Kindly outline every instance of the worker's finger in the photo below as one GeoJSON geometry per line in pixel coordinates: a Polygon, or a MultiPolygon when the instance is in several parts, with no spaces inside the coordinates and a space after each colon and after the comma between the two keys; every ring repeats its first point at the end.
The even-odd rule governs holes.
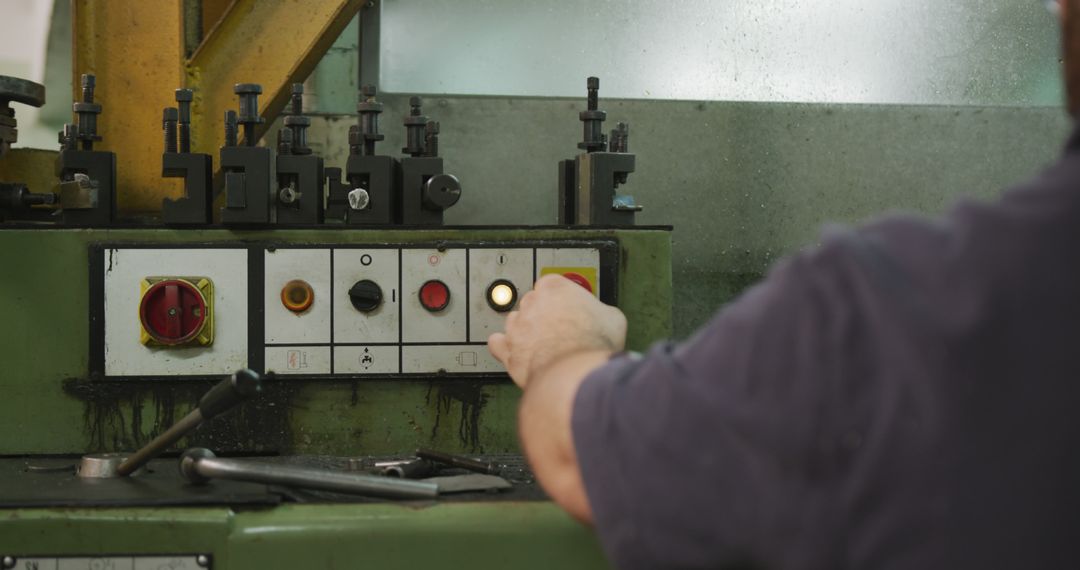
{"type": "Polygon", "coordinates": [[[508,340],[505,334],[501,333],[494,333],[488,337],[488,347],[491,354],[501,363],[506,367],[510,356],[510,348],[508,340]]]}
{"type": "Polygon", "coordinates": [[[507,316],[505,323],[504,330],[509,333],[519,317],[519,311],[511,311],[507,316]]]}
{"type": "Polygon", "coordinates": [[[566,284],[570,284],[569,280],[561,275],[553,274],[549,274],[540,278],[535,284],[534,289],[538,290],[542,290],[550,288],[556,289],[566,284]]]}
{"type": "Polygon", "coordinates": [[[534,291],[527,291],[522,297],[518,304],[518,310],[526,310],[530,306],[531,306],[535,299],[535,295],[534,291]]]}

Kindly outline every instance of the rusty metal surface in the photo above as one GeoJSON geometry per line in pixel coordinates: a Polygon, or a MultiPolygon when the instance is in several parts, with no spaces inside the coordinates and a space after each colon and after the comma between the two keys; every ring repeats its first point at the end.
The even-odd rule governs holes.
{"type": "Polygon", "coordinates": [[[25,183],[32,192],[41,193],[53,190],[57,182],[54,170],[58,152],[49,150],[16,148],[9,151],[0,162],[0,181],[25,183]]]}
{"type": "Polygon", "coordinates": [[[173,105],[173,89],[184,86],[196,90],[192,111],[193,151],[215,155],[224,140],[221,121],[224,110],[236,107],[232,85],[242,82],[263,84],[264,92],[259,111],[268,118],[259,136],[285,106],[291,83],[303,80],[361,7],[361,0],[235,0],[223,9],[223,2],[204,2],[204,22],[221,13],[189,60],[185,55],[184,0],[163,0],[156,2],[95,2],[91,0],[73,0],[74,86],[82,72],[98,75],[97,95],[105,110],[99,119],[100,149],[117,152],[119,209],[123,214],[160,212],[162,198],[182,197],[182,181],[161,178],[161,109],[173,105]]]}

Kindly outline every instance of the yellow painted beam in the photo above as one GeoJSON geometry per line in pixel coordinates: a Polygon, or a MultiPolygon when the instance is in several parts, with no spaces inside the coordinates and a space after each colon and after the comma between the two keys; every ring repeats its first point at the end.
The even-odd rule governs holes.
{"type": "Polygon", "coordinates": [[[180,197],[183,188],[180,179],[161,179],[161,156],[163,145],[161,125],[163,108],[175,105],[173,92],[184,80],[182,17],[182,0],[127,1],[123,0],[73,0],[73,101],[81,98],[80,76],[84,73],[96,74],[95,99],[104,106],[98,120],[98,130],[103,139],[94,148],[116,152],[117,156],[117,179],[118,207],[125,213],[160,212],[162,197],[180,197]]]}
{"type": "Polygon", "coordinates": [[[257,83],[263,85],[263,92],[259,99],[259,111],[267,119],[257,130],[257,135],[261,137],[274,119],[284,108],[290,96],[292,83],[305,80],[362,6],[364,0],[235,0],[193,55],[187,67],[188,84],[196,86],[194,109],[199,109],[197,116],[193,116],[193,147],[196,152],[215,153],[224,142],[223,117],[226,110],[239,108],[232,86],[237,83],[257,83]]]}
{"type": "MultiPolygon", "coordinates": [[[[117,193],[122,214],[159,213],[162,198],[181,196],[181,180],[161,178],[161,114],[164,107],[175,106],[173,90],[184,85],[196,91],[192,109],[192,151],[216,155],[224,141],[223,118],[225,110],[237,108],[234,83],[258,83],[264,86],[259,108],[266,121],[257,132],[260,136],[286,105],[292,83],[304,81],[363,4],[363,0],[233,0],[189,60],[184,57],[183,0],[73,0],[75,96],[79,93],[79,74],[94,73],[97,77],[97,98],[105,107],[97,125],[104,140],[99,148],[117,152],[117,193]]],[[[212,10],[219,10],[220,2],[212,2],[212,10]]]]}

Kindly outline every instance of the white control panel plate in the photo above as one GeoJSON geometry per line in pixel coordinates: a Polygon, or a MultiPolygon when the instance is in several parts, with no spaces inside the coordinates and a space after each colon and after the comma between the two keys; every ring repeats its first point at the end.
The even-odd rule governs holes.
{"type": "Polygon", "coordinates": [[[339,343],[398,343],[400,339],[400,317],[401,293],[398,286],[399,276],[399,249],[338,249],[333,252],[334,266],[333,272],[334,292],[334,342],[339,343]],[[354,285],[365,280],[373,282],[381,289],[382,301],[378,307],[368,312],[357,311],[353,305],[348,292],[354,285]]]}
{"type": "Polygon", "coordinates": [[[466,249],[429,250],[421,249],[406,249],[401,251],[401,280],[403,295],[402,324],[402,340],[406,343],[461,343],[467,341],[466,328],[467,299],[466,284],[466,249]],[[441,281],[450,289],[449,303],[445,309],[433,313],[421,305],[420,289],[426,283],[433,280],[441,281]]]}
{"type": "Polygon", "coordinates": [[[469,253],[469,285],[470,342],[485,342],[492,333],[504,331],[504,322],[509,312],[498,312],[488,303],[488,289],[498,281],[508,281],[517,291],[515,305],[527,292],[531,291],[534,280],[534,249],[471,249],[469,253]]]}
{"type": "Polygon", "coordinates": [[[274,249],[265,251],[264,305],[265,309],[265,339],[267,345],[306,344],[329,344],[331,340],[331,313],[333,305],[331,295],[331,251],[327,249],[274,249]],[[301,313],[295,313],[287,309],[281,300],[282,290],[289,281],[301,280],[309,284],[314,294],[311,306],[301,313]]]}
{"type": "Polygon", "coordinates": [[[447,247],[371,246],[191,248],[124,248],[102,249],[104,376],[217,376],[251,365],[281,376],[363,376],[502,373],[505,369],[489,354],[485,343],[490,334],[501,331],[510,312],[495,310],[488,298],[492,283],[510,283],[516,291],[513,310],[539,277],[547,273],[574,274],[599,294],[601,283],[601,250],[577,244],[565,247],[533,247],[488,245],[447,247]],[[213,281],[214,340],[210,346],[177,348],[147,347],[140,342],[139,302],[141,280],[154,276],[206,276],[213,281]],[[294,279],[306,282],[314,293],[311,306],[298,313],[286,308],[281,289],[294,279]],[[424,306],[419,295],[422,285],[437,279],[449,290],[449,304],[439,311],[424,306]],[[370,298],[371,282],[377,285],[382,300],[375,309],[361,310],[362,300],[370,298]],[[348,292],[364,280],[367,293],[355,303],[348,292]]]}
{"type": "Polygon", "coordinates": [[[105,249],[102,262],[104,266],[104,373],[108,376],[224,375],[248,365],[248,251],[243,249],[105,249]],[[139,307],[141,298],[140,284],[144,278],[154,276],[198,276],[210,278],[214,285],[214,343],[209,346],[170,348],[144,346],[140,341],[139,307]]]}

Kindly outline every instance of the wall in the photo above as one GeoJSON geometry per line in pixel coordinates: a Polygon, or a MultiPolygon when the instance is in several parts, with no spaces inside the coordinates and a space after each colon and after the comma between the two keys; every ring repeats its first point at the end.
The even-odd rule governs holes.
{"type": "MultiPolygon", "coordinates": [[[[625,187],[645,208],[638,223],[674,225],[673,264],[676,336],[685,336],[784,254],[816,241],[821,226],[830,223],[854,223],[894,209],[938,214],[960,197],[992,199],[1009,185],[1026,178],[1053,159],[1070,127],[1060,108],[843,105],[617,100],[601,102],[611,121],[627,119],[631,124],[631,148],[637,155],[637,169],[625,187]]],[[[441,123],[440,147],[448,170],[462,178],[463,198],[446,216],[449,224],[553,224],[556,220],[556,161],[573,156],[582,131],[577,116],[584,100],[445,96],[428,98],[425,112],[441,123]]],[[[350,116],[322,116],[313,124],[311,140],[330,166],[344,166],[350,116]]],[[[407,96],[386,96],[381,152],[399,154],[404,132],[399,120],[408,112],[407,96]]]]}

